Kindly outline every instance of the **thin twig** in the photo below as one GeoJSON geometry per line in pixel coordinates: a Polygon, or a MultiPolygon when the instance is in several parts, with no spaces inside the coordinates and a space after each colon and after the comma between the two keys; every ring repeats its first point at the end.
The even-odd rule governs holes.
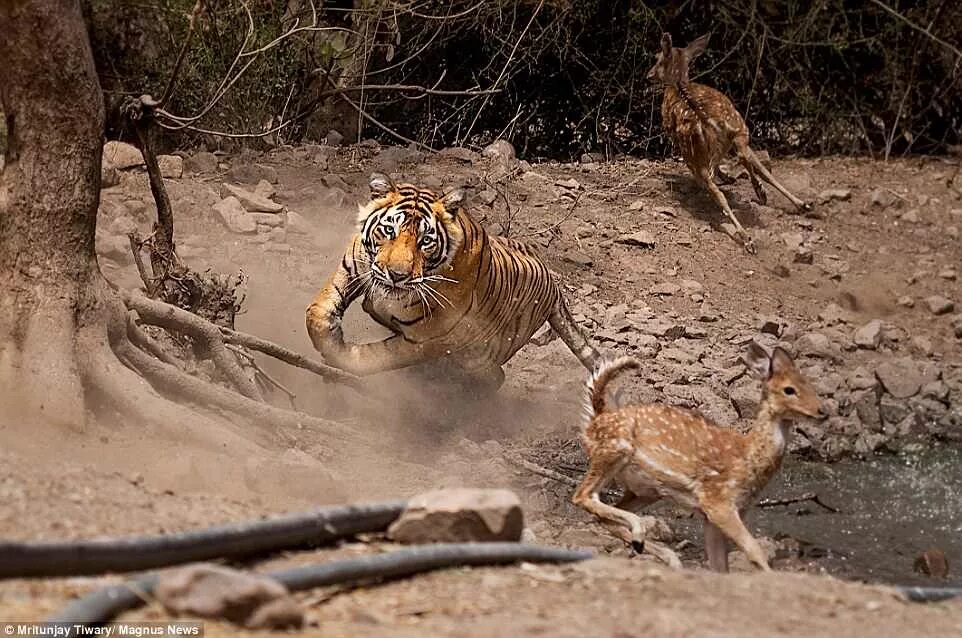
{"type": "Polygon", "coordinates": [[[277,388],[286,394],[293,410],[298,409],[295,402],[296,394],[278,381],[261,367],[251,353],[238,346],[230,344],[226,344],[226,348],[247,361],[250,366],[254,368],[255,372],[277,388]]]}
{"type": "Polygon", "coordinates": [[[869,1],[881,8],[907,25],[911,28],[924,34],[931,39],[952,51],[957,57],[957,59],[962,59],[962,50],[936,36],[928,29],[915,23],[905,16],[879,0],[871,0],[869,1]]]}
{"type": "Polygon", "coordinates": [[[167,84],[157,105],[162,105],[167,103],[171,97],[178,77],[184,61],[193,35],[195,31],[196,21],[203,9],[204,0],[197,0],[197,1],[190,15],[188,23],[188,30],[167,84]]]}
{"type": "Polygon", "coordinates": [[[342,93],[338,96],[356,110],[360,117],[365,119],[392,136],[406,143],[415,145],[419,148],[428,152],[435,153],[434,149],[422,143],[405,136],[385,125],[369,114],[358,104],[342,93]]]}
{"type": "Polygon", "coordinates": [[[828,505],[821,501],[817,493],[813,492],[808,492],[794,497],[764,499],[756,505],[760,508],[766,508],[775,507],[805,502],[811,502],[823,508],[832,513],[837,513],[841,510],[828,505]]]}

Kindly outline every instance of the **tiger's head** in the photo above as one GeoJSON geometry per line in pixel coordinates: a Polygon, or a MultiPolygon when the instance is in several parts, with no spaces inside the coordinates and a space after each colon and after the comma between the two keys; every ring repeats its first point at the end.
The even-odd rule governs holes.
{"type": "Polygon", "coordinates": [[[409,184],[396,185],[384,174],[374,173],[370,180],[372,202],[360,208],[358,221],[361,240],[370,262],[371,283],[387,289],[417,291],[429,282],[452,281],[442,274],[449,269],[463,242],[463,232],[456,220],[457,209],[464,199],[464,191],[459,188],[440,197],[432,191],[409,184]]]}

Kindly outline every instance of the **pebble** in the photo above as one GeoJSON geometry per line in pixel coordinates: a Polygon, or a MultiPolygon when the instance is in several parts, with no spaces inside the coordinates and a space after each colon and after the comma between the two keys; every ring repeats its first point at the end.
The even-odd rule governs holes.
{"type": "Polygon", "coordinates": [[[924,301],[930,312],[936,315],[940,315],[947,314],[953,311],[955,307],[953,302],[943,296],[935,295],[926,298],[924,301]]]}
{"type": "Polygon", "coordinates": [[[653,235],[649,231],[641,230],[630,234],[623,235],[616,239],[615,242],[620,244],[645,248],[655,248],[655,240],[653,235]]]}
{"type": "Polygon", "coordinates": [[[877,349],[881,342],[882,334],[882,323],[879,319],[874,319],[856,330],[853,339],[856,346],[860,348],[873,350],[877,349]]]}

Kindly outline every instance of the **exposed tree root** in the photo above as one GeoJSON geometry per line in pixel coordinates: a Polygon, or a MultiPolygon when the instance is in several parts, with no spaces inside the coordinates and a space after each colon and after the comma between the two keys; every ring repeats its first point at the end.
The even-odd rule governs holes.
{"type": "Polygon", "coordinates": [[[259,388],[244,372],[234,355],[227,350],[217,326],[190,312],[165,303],[134,294],[124,290],[121,294],[128,309],[135,310],[143,322],[165,328],[170,331],[188,335],[200,342],[215,364],[219,372],[225,376],[231,385],[247,398],[259,401],[264,400],[259,388]]]}
{"type": "Polygon", "coordinates": [[[262,353],[294,366],[313,372],[326,379],[344,384],[358,390],[363,390],[362,382],[359,377],[328,365],[311,359],[299,353],[292,351],[274,343],[252,335],[225,328],[219,328],[225,342],[243,346],[262,353]]]}

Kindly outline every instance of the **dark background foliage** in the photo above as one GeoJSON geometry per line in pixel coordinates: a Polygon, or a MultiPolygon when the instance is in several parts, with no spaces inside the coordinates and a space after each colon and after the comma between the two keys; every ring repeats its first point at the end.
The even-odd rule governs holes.
{"type": "MultiPolygon", "coordinates": [[[[410,92],[371,91],[347,93],[354,103],[396,133],[434,147],[484,144],[499,136],[512,140],[525,157],[572,158],[586,152],[659,156],[667,149],[659,133],[660,92],[644,80],[663,30],[671,32],[678,46],[705,32],[711,32],[710,50],[693,65],[692,78],[725,91],[747,118],[757,145],[773,151],[807,154],[891,154],[943,152],[962,142],[962,4],[956,0],[825,0],[641,1],[633,0],[410,0],[358,0],[317,4],[323,25],[348,27],[353,33],[301,32],[258,58],[198,126],[215,130],[256,132],[293,117],[294,123],[267,142],[317,140],[333,127],[346,135],[395,139],[387,132],[359,119],[357,110],[339,96],[320,97],[320,90],[362,84],[417,84],[451,90],[501,88],[495,95],[425,96],[410,92]]],[[[85,0],[104,88],[114,104],[122,94],[161,93],[183,38],[193,0],[158,0],[136,3],[85,0]]],[[[248,16],[239,0],[211,0],[192,46],[170,111],[185,115],[198,112],[211,98],[247,34],[248,16]]],[[[254,23],[254,43],[263,44],[283,33],[297,19],[310,20],[307,0],[250,0],[247,4],[254,23]]],[[[219,143],[216,137],[172,134],[170,143],[219,143]]]]}

